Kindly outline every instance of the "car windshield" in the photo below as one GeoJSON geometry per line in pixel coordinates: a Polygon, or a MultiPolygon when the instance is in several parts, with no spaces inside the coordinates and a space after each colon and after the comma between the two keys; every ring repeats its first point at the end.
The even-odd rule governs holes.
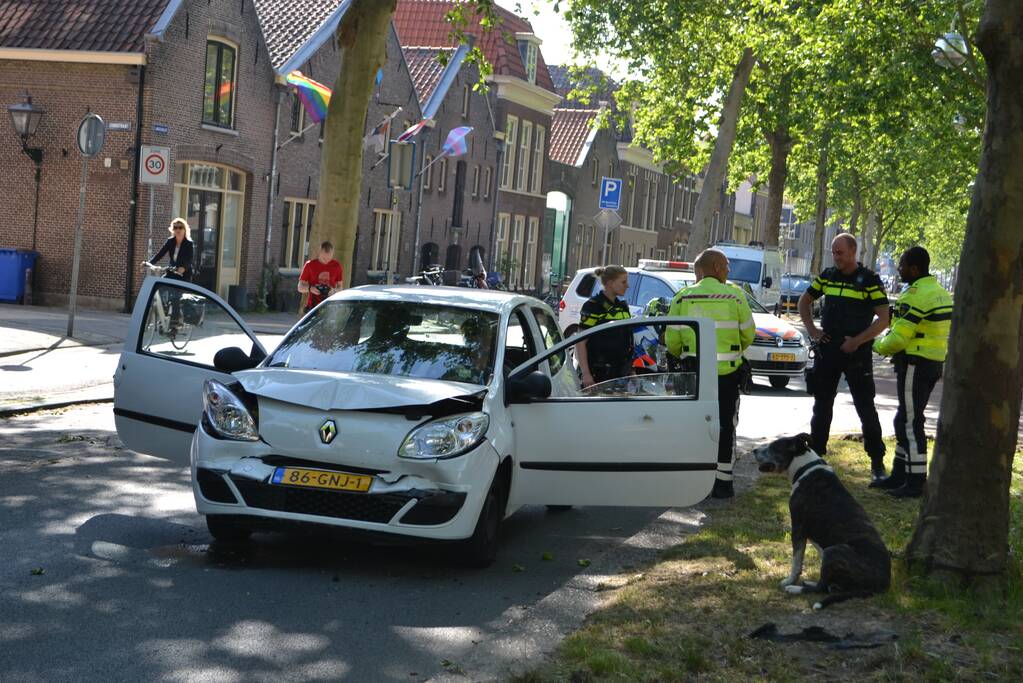
{"type": "Polygon", "coordinates": [[[472,309],[399,301],[343,300],[325,303],[293,329],[267,360],[267,366],[338,372],[352,372],[443,380],[484,385],[492,378],[499,317],[495,314],[472,309]]]}
{"type": "Polygon", "coordinates": [[[729,279],[753,283],[759,285],[761,281],[760,274],[762,264],[758,261],[734,258],[729,258],[729,271],[728,275],[729,279]]]}

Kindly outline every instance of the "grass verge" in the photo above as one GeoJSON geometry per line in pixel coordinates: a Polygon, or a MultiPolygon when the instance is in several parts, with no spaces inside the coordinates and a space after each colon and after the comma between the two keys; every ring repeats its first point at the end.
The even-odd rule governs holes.
{"type": "MultiPolygon", "coordinates": [[[[750,489],[728,505],[708,507],[709,522],[700,532],[661,554],[659,561],[618,591],[606,607],[594,614],[537,669],[511,679],[516,683],[616,681],[856,680],[867,681],[1023,680],[1023,540],[1023,458],[1016,455],[1011,495],[1010,546],[1010,588],[1004,599],[994,600],[953,592],[909,575],[901,560],[919,512],[919,501],[900,501],[867,488],[869,475],[859,442],[837,441],[827,457],[849,490],[860,500],[894,554],[893,585],[889,593],[866,600],[851,600],[814,613],[812,596],[785,596],[778,583],[787,574],[791,558],[788,505],[789,485],[784,477],[763,477],[750,489]],[[780,643],[750,638],[750,632],[771,622],[783,633],[794,633],[816,625],[837,636],[875,636],[876,647],[844,649],[817,642],[780,643]]],[[[815,550],[808,548],[804,576],[815,579],[820,565],[815,550]]]]}

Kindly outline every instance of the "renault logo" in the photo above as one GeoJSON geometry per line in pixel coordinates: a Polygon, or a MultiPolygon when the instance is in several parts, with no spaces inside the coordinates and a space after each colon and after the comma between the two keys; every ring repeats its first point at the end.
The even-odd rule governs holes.
{"type": "Polygon", "coordinates": [[[333,441],[337,434],[337,430],[335,422],[331,419],[326,419],[319,429],[319,435],[322,443],[329,444],[333,441]]]}

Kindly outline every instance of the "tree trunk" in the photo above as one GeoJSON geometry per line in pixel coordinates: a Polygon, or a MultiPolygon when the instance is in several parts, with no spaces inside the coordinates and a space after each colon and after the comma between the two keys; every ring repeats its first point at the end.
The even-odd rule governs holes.
{"type": "Polygon", "coordinates": [[[319,197],[310,249],[318,248],[320,242],[327,239],[334,244],[336,256],[344,268],[345,287],[350,284],[353,273],[353,254],[357,232],[363,172],[363,144],[365,122],[374,88],[377,71],[386,62],[386,44],[390,23],[396,7],[396,0],[356,0],[347,11],[338,28],[337,38],[341,53],[341,69],[334,87],[325,123],[324,144],[321,159],[319,197]]]}
{"type": "Polygon", "coordinates": [[[766,214],[766,224],[765,247],[778,247],[780,223],[783,207],[785,189],[788,173],[788,157],[793,145],[793,140],[785,127],[780,126],[773,131],[764,134],[771,148],[771,165],[768,178],[769,192],[766,214]]]}
{"type": "Polygon", "coordinates": [[[718,132],[711,158],[704,177],[702,189],[698,197],[689,239],[688,254],[694,255],[704,250],[709,244],[711,226],[714,214],[721,210],[721,189],[734,142],[738,118],[745,90],[755,63],[754,54],[751,48],[746,48],[736,66],[730,88],[723,105],[718,132]]]}
{"type": "Polygon", "coordinates": [[[870,210],[867,214],[866,224],[861,236],[860,245],[863,252],[861,261],[865,264],[873,260],[870,251],[874,242],[875,236],[878,231],[878,211],[870,210]]]}
{"type": "Polygon", "coordinates": [[[862,190],[860,184],[859,174],[854,171],[854,191],[853,204],[850,216],[848,232],[854,236],[857,234],[859,218],[862,212],[862,190]]]}
{"type": "Polygon", "coordinates": [[[816,200],[814,245],[811,263],[810,274],[815,276],[821,272],[823,259],[823,245],[826,228],[827,202],[828,172],[828,146],[831,134],[825,133],[822,139],[817,172],[817,181],[816,200]]]}
{"type": "Polygon", "coordinates": [[[981,161],[975,183],[956,287],[952,329],[937,435],[925,496],[914,533],[906,552],[910,562],[935,578],[984,591],[1003,587],[1007,569],[1009,518],[1009,488],[1020,415],[1023,344],[1023,230],[1018,219],[1023,209],[1023,85],[1023,4],[1016,0],[987,0],[985,12],[979,24],[977,44],[985,57],[988,70],[987,111],[981,161]]]}

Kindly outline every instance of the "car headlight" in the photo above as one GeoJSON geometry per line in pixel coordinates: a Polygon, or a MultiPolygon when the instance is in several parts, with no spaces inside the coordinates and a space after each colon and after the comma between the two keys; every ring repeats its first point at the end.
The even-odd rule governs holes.
{"type": "Polygon", "coordinates": [[[249,408],[243,400],[222,383],[209,379],[204,382],[203,392],[204,414],[216,436],[227,439],[243,441],[258,441],[259,436],[255,420],[249,408]]]}
{"type": "Polygon", "coordinates": [[[408,434],[398,451],[398,457],[420,459],[447,458],[460,455],[474,448],[483,440],[489,426],[489,416],[481,411],[444,418],[429,422],[414,429],[408,434]]]}

